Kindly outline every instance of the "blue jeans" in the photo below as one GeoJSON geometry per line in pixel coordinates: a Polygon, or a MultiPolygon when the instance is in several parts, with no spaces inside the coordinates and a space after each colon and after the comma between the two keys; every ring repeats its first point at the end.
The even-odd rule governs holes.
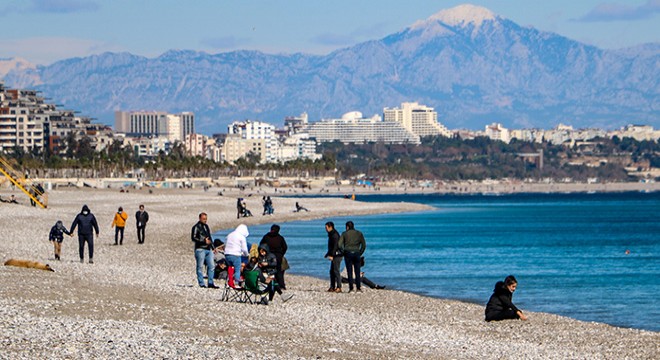
{"type": "Polygon", "coordinates": [[[241,256],[231,255],[225,254],[225,256],[228,266],[233,266],[234,268],[234,281],[235,285],[240,283],[241,262],[242,264],[241,256]]]}
{"type": "Polygon", "coordinates": [[[215,268],[213,252],[211,250],[203,249],[195,249],[196,268],[197,280],[199,286],[204,286],[203,271],[203,267],[206,263],[207,271],[207,278],[209,286],[214,285],[213,281],[214,277],[214,270],[215,268]]]}
{"type": "Polygon", "coordinates": [[[348,279],[349,285],[349,290],[353,290],[355,284],[358,290],[361,289],[361,276],[360,272],[361,267],[361,263],[360,259],[361,255],[359,252],[345,252],[344,256],[348,279]]]}

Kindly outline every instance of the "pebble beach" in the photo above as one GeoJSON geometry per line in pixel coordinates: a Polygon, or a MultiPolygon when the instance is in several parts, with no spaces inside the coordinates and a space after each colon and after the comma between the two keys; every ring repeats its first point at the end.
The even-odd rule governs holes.
{"type": "MultiPolygon", "coordinates": [[[[328,280],[287,274],[287,292],[294,294],[293,299],[285,303],[277,296],[268,306],[220,302],[222,290],[198,288],[195,278],[195,262],[189,233],[200,212],[207,212],[211,230],[234,229],[238,224],[279,223],[284,230],[288,221],[393,212],[425,211],[427,206],[410,203],[372,203],[333,198],[283,198],[271,193],[276,209],[274,216],[261,216],[261,194],[208,191],[197,189],[165,189],[120,191],[111,189],[60,189],[49,192],[48,209],[31,207],[24,196],[17,204],[0,203],[0,222],[4,238],[0,243],[0,257],[3,263],[10,258],[48,263],[55,272],[7,266],[0,267],[0,359],[71,359],[88,358],[113,359],[431,359],[660,359],[660,333],[615,327],[599,323],[580,321],[551,314],[528,312],[529,321],[484,322],[484,305],[421,296],[400,291],[366,289],[362,294],[327,294],[328,280]],[[59,219],[68,228],[83,204],[87,204],[99,222],[100,236],[95,239],[94,264],[79,261],[77,236],[64,238],[61,262],[54,260],[52,244],[47,240],[50,227],[59,219]],[[120,205],[129,215],[123,246],[114,246],[113,215],[120,205]],[[134,212],[143,203],[150,216],[144,245],[136,242],[134,212]],[[255,217],[236,219],[236,199],[243,196],[255,217]],[[311,212],[293,213],[295,201],[301,201],[311,212]]],[[[263,234],[250,234],[249,240],[256,243],[263,234]]],[[[4,199],[10,193],[0,191],[4,199]]]]}

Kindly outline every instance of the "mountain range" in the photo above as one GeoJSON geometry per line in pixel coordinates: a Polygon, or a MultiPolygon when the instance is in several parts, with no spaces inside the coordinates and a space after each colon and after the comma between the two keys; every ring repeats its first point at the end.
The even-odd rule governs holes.
{"type": "Polygon", "coordinates": [[[562,123],[580,127],[616,128],[630,123],[660,126],[660,42],[617,50],[604,50],[549,32],[521,26],[482,7],[462,5],[441,11],[394,34],[335,51],[325,56],[302,54],[268,54],[256,51],[237,51],[214,54],[185,50],[170,50],[155,58],[148,58],[127,53],[108,53],[59,61],[46,66],[35,66],[21,59],[0,59],[0,76],[8,87],[36,89],[57,103],[108,124],[113,124],[115,110],[159,110],[172,112],[193,111],[197,116],[197,130],[202,133],[225,132],[227,124],[235,120],[254,119],[281,125],[284,117],[307,112],[311,121],[339,117],[348,111],[362,111],[365,115],[382,114],[383,107],[397,107],[402,102],[414,101],[436,108],[439,121],[451,128],[483,129],[486,124],[499,122],[510,128],[550,128],[562,123]]]}

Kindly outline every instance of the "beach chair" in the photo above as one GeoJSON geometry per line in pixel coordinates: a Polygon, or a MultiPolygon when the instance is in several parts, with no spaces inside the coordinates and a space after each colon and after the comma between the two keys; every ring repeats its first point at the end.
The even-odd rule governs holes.
{"type": "Polygon", "coordinates": [[[252,271],[245,271],[244,274],[245,282],[246,298],[248,303],[252,304],[256,304],[263,303],[262,299],[264,295],[269,293],[270,286],[274,286],[274,279],[265,288],[261,285],[259,280],[260,270],[254,270],[252,271]]]}
{"type": "Polygon", "coordinates": [[[234,301],[243,303],[248,301],[248,291],[244,288],[236,288],[234,281],[234,267],[230,266],[228,269],[228,274],[221,297],[221,301],[234,301]]]}

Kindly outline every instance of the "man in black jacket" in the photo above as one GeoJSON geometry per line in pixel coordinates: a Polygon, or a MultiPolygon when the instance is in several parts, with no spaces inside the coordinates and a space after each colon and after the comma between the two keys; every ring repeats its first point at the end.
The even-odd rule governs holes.
{"type": "Polygon", "coordinates": [[[93,265],[93,251],[94,249],[93,232],[95,232],[97,237],[99,236],[99,229],[96,218],[91,212],[87,205],[83,205],[81,212],[77,215],[72,224],[69,233],[73,233],[77,226],[78,230],[79,248],[80,263],[84,262],[84,251],[85,243],[88,243],[89,255],[89,263],[93,265]]]}
{"type": "Polygon", "coordinates": [[[286,289],[285,282],[282,270],[282,260],[287,250],[287,244],[284,238],[279,234],[280,226],[276,224],[271,226],[270,231],[264,236],[260,242],[260,246],[264,244],[268,245],[268,247],[271,253],[274,254],[277,260],[277,271],[275,275],[275,279],[282,289],[286,289]]]}
{"type": "Polygon", "coordinates": [[[194,244],[194,248],[196,263],[196,272],[198,284],[201,288],[206,288],[203,277],[203,268],[205,264],[207,268],[207,274],[208,288],[219,288],[214,285],[214,269],[215,271],[214,255],[212,251],[213,246],[210,229],[207,223],[207,213],[199,213],[199,221],[192,227],[191,234],[191,239],[194,244]]]}
{"type": "Polygon", "coordinates": [[[326,291],[341,293],[342,281],[340,270],[341,263],[343,258],[343,255],[339,248],[338,244],[340,236],[335,227],[333,222],[326,222],[325,227],[328,237],[328,249],[324,257],[329,259],[331,261],[329,275],[330,273],[330,288],[326,291]]]}
{"type": "Polygon", "coordinates": [[[144,210],[144,205],[139,205],[139,209],[135,214],[137,230],[138,243],[143,245],[145,238],[145,231],[146,225],[149,220],[149,216],[148,212],[144,210]]]}

